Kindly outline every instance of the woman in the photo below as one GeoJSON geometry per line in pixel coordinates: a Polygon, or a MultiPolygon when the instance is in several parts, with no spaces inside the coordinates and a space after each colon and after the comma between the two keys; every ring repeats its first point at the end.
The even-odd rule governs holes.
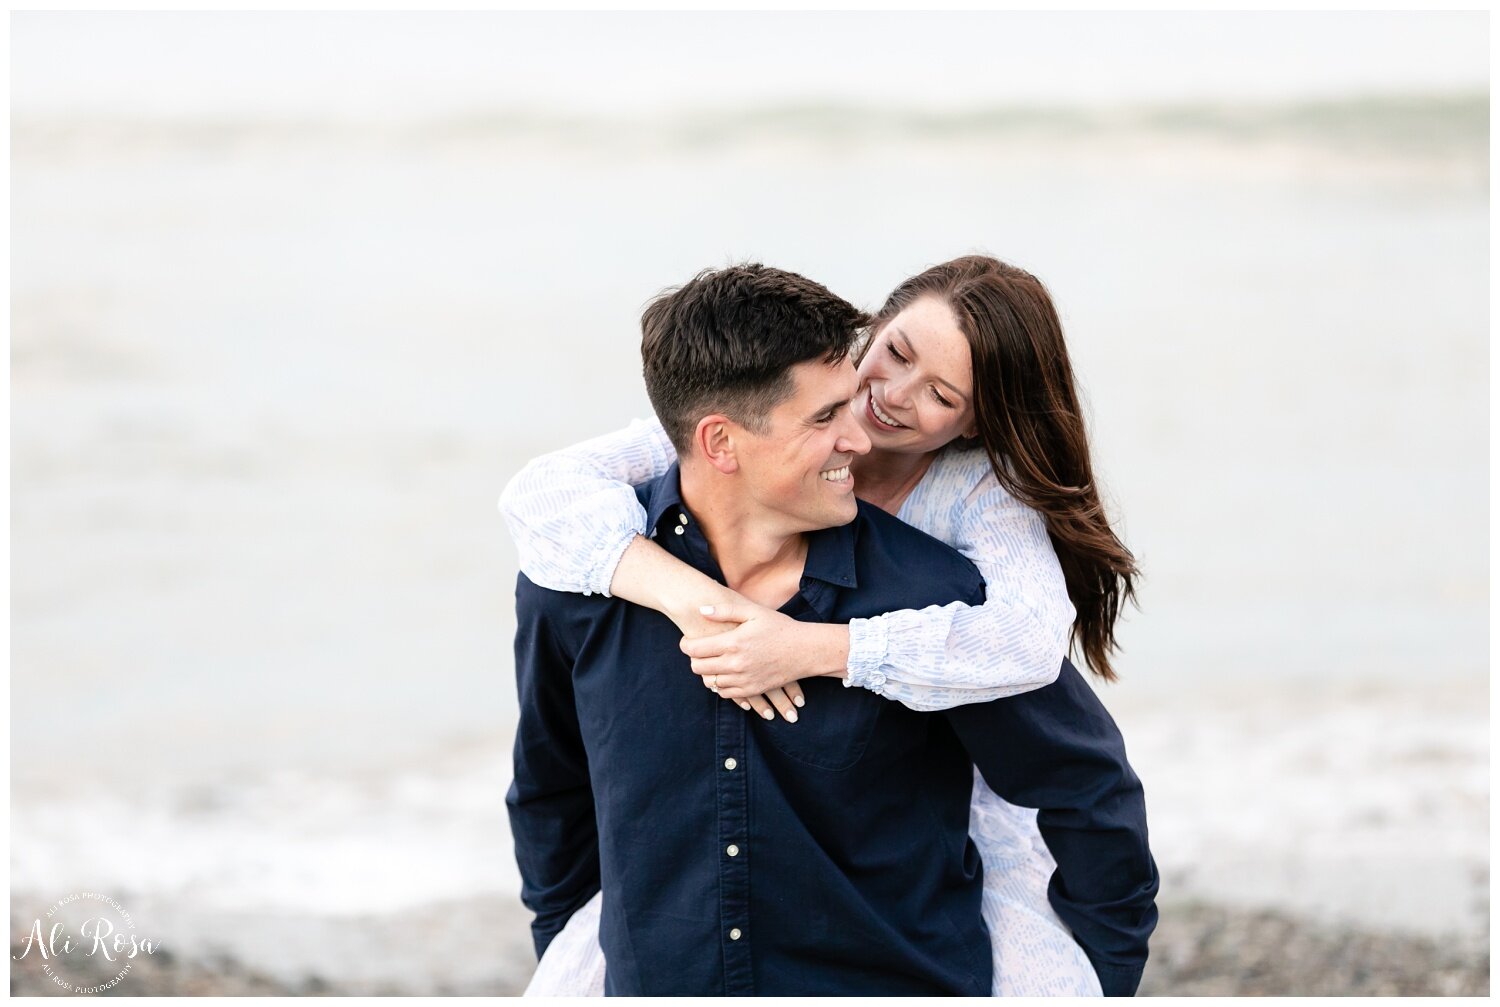
{"type": "MultiPolygon", "coordinates": [[[[675,456],[659,425],[645,423],[534,461],[508,485],[500,503],[519,548],[522,569],[536,583],[558,590],[611,593],[665,613],[682,629],[694,671],[717,693],[765,716],[795,720],[804,702],[795,680],[813,675],[833,675],[917,709],[929,710],[991,700],[1045,686],[1056,678],[1071,639],[1095,674],[1110,681],[1115,620],[1133,592],[1134,559],[1109,527],[1093,479],[1085,430],[1060,324],[1045,288],[1029,273],[987,257],[967,256],[929,269],[898,286],[877,315],[857,363],[860,385],[854,403],[873,449],[853,462],[856,495],[956,547],[974,562],[986,579],[988,601],[980,608],[956,604],[833,625],[805,624],[757,605],[676,560],[644,537],[644,515],[630,486],[665,472],[675,456]]],[[[1036,827],[1035,812],[1003,802],[976,776],[970,826],[985,865],[983,911],[993,941],[996,995],[1099,995],[1099,979],[1046,898],[1054,865],[1036,827]]],[[[604,964],[597,942],[598,896],[576,913],[548,950],[527,993],[549,995],[602,995],[604,964]]]]}

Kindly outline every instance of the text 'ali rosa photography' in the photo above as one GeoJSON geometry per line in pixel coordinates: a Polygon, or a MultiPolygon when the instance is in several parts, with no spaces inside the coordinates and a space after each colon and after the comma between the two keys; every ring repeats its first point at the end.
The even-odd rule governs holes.
{"type": "Polygon", "coordinates": [[[26,935],[14,942],[12,960],[40,970],[65,993],[102,993],[111,991],[131,973],[133,960],[142,955],[151,955],[160,949],[160,942],[137,934],[135,919],[114,899],[101,893],[82,891],[60,898],[34,919],[26,935]]]}

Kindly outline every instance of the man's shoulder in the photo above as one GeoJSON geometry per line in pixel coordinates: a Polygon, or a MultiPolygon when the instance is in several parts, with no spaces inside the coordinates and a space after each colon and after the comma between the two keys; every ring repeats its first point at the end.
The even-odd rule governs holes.
{"type": "Polygon", "coordinates": [[[985,583],[977,568],[954,548],[871,504],[859,500],[856,558],[860,584],[865,586],[867,575],[874,583],[897,584],[904,600],[901,607],[916,607],[960,601],[976,604],[983,602],[985,583]]]}
{"type": "Polygon", "coordinates": [[[538,585],[524,573],[517,573],[515,592],[517,619],[534,618],[543,618],[551,620],[576,620],[593,618],[616,600],[602,595],[559,591],[538,585]]]}

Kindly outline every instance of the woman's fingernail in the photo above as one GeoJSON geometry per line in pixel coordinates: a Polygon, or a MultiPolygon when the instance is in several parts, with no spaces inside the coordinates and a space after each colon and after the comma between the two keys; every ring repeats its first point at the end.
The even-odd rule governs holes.
{"type": "Polygon", "coordinates": [[[749,711],[751,708],[749,704],[745,702],[738,703],[743,710],[749,711]]]}
{"type": "Polygon", "coordinates": [[[793,698],[793,702],[796,707],[800,708],[804,706],[805,702],[804,698],[799,695],[794,697],[793,698]]]}
{"type": "Polygon", "coordinates": [[[700,613],[704,615],[714,615],[715,607],[711,605],[705,605],[700,607],[700,613]]]}
{"type": "Polygon", "coordinates": [[[795,710],[785,712],[785,719],[791,723],[795,723],[798,718],[795,710]]]}
{"type": "Polygon", "coordinates": [[[767,710],[762,713],[763,718],[769,720],[773,720],[775,715],[771,710],[767,710]]]}

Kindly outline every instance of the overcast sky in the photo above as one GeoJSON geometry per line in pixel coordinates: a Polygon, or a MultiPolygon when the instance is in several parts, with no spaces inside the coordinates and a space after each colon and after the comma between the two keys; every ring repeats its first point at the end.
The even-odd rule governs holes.
{"type": "Polygon", "coordinates": [[[386,114],[517,106],[639,112],[680,105],[828,99],[946,107],[999,103],[1259,99],[1488,88],[1488,27],[1485,14],[1388,13],[875,13],[455,13],[205,13],[12,14],[12,109],[22,116],[106,110],[156,114],[386,114]]]}

